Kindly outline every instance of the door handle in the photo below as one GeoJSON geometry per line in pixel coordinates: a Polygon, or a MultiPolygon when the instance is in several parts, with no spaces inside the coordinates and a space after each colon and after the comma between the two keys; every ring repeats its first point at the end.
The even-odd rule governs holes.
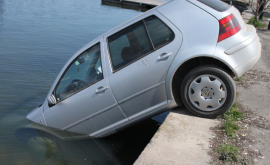
{"type": "Polygon", "coordinates": [[[94,93],[99,94],[103,92],[108,89],[108,86],[104,87],[99,87],[96,91],[96,92],[94,93]]]}
{"type": "Polygon", "coordinates": [[[159,56],[157,60],[160,61],[168,59],[168,57],[172,55],[172,52],[168,53],[163,53],[159,56]]]}

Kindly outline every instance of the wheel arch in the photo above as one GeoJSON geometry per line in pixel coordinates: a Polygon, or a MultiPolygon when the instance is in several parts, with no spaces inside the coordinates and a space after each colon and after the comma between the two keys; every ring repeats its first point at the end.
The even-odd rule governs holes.
{"type": "Polygon", "coordinates": [[[232,78],[236,76],[232,69],[225,63],[222,61],[218,59],[212,57],[200,56],[199,57],[195,57],[188,59],[178,66],[172,77],[171,85],[171,89],[172,95],[177,105],[179,106],[183,105],[183,104],[180,92],[181,85],[183,80],[187,73],[194,68],[198,66],[205,65],[213,65],[221,68],[229,74],[232,78]]]}

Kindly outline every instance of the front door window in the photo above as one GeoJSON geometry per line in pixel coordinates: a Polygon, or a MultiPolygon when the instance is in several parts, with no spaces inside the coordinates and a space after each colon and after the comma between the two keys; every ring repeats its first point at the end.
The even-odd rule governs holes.
{"type": "Polygon", "coordinates": [[[58,102],[78,92],[96,82],[102,79],[103,79],[103,75],[101,63],[100,48],[100,44],[95,45],[84,52],[73,61],[66,70],[55,89],[55,95],[58,102]]]}

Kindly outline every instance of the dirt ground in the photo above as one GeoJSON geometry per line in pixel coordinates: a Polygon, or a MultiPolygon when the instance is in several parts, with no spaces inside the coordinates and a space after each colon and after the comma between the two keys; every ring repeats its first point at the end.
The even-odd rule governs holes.
{"type": "MultiPolygon", "coordinates": [[[[238,125],[242,128],[237,132],[237,138],[232,140],[234,144],[238,147],[242,148],[241,153],[243,160],[239,164],[256,164],[263,165],[270,164],[270,96],[270,30],[262,30],[258,29],[257,32],[261,40],[262,44],[262,51],[261,58],[253,68],[243,75],[242,79],[240,81],[236,81],[237,89],[237,101],[239,106],[239,110],[244,113],[244,120],[238,121],[238,125]]],[[[211,161],[210,164],[223,164],[223,162],[219,160],[218,154],[214,150],[215,147],[224,142],[226,142],[228,137],[224,134],[220,128],[220,124],[216,126],[211,128],[214,134],[214,135],[211,139],[211,145],[214,148],[209,153],[212,157],[214,161],[211,161]]],[[[223,119],[219,118],[217,119],[221,121],[223,119]]]]}
{"type": "Polygon", "coordinates": [[[266,164],[270,164],[270,101],[270,30],[257,30],[258,35],[261,39],[262,45],[262,54],[260,59],[253,69],[247,72],[243,77],[242,82],[237,82],[237,101],[242,105],[243,111],[246,111],[245,114],[247,127],[246,130],[246,137],[252,141],[248,145],[248,149],[257,153],[257,157],[253,157],[253,163],[265,165],[266,164]]]}
{"type": "MultiPolygon", "coordinates": [[[[245,119],[238,122],[242,129],[238,133],[238,138],[235,139],[236,145],[242,148],[241,154],[246,159],[243,160],[244,164],[256,164],[263,165],[270,164],[270,97],[270,30],[262,30],[258,29],[257,32],[261,40],[262,44],[262,54],[260,59],[254,67],[243,75],[242,81],[236,82],[237,88],[237,100],[240,107],[240,111],[244,112],[245,119]]],[[[212,145],[214,146],[221,143],[226,140],[226,138],[218,126],[211,129],[217,136],[212,138],[212,145]]],[[[220,162],[216,162],[213,164],[222,164],[221,160],[220,162]]]]}

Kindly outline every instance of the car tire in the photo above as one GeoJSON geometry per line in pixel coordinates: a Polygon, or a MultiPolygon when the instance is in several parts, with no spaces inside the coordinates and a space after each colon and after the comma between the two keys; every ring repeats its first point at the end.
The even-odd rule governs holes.
{"type": "Polygon", "coordinates": [[[210,65],[202,65],[204,66],[199,66],[193,69],[189,72],[187,74],[183,80],[180,91],[182,100],[187,109],[194,114],[203,117],[210,118],[214,118],[225,113],[232,105],[234,103],[236,90],[235,82],[229,74],[222,69],[216,66],[210,65]]]}

